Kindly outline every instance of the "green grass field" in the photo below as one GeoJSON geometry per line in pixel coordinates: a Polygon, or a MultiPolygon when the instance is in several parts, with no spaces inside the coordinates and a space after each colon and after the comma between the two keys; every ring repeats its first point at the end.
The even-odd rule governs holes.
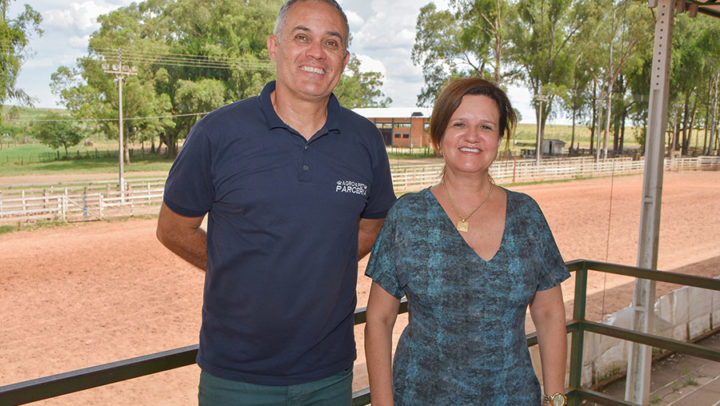
{"type": "MultiPolygon", "coordinates": [[[[536,124],[519,124],[515,132],[514,140],[518,144],[525,144],[534,148],[536,141],[536,124]]],[[[545,139],[558,139],[566,142],[566,148],[570,147],[570,143],[572,136],[572,127],[568,125],[546,125],[544,136],[545,139]]],[[[580,149],[590,149],[590,130],[585,126],[575,126],[575,148],[578,148],[578,141],[580,149]]],[[[626,127],[625,133],[624,146],[627,149],[636,149],[640,147],[635,136],[635,128],[631,127],[626,127]]],[[[608,140],[609,147],[612,147],[612,137],[610,136],[608,140]]]]}
{"type": "MultiPolygon", "coordinates": [[[[69,149],[67,160],[63,149],[54,149],[35,142],[30,143],[0,142],[0,176],[13,176],[33,174],[38,175],[62,172],[73,173],[93,173],[114,172],[117,167],[117,144],[108,139],[92,139],[90,143],[82,143],[69,149]]],[[[162,154],[150,154],[147,148],[140,145],[132,145],[131,163],[125,166],[125,172],[168,171],[173,160],[162,154]]],[[[510,145],[513,156],[521,156],[522,150],[535,149],[535,125],[520,124],[510,145]]],[[[411,152],[403,149],[389,148],[390,159],[419,159],[435,156],[431,148],[416,148],[411,152]]],[[[545,137],[549,139],[559,139],[565,141],[569,147],[571,136],[571,126],[552,125],[547,127],[545,137]]],[[[589,150],[590,134],[586,127],[576,127],[576,139],[575,146],[589,150]]],[[[634,149],[639,147],[633,136],[625,142],[625,149],[634,149]]],[[[501,149],[505,148],[504,142],[501,149]]]]}
{"type": "MultiPolygon", "coordinates": [[[[60,173],[110,173],[117,170],[117,142],[107,138],[95,137],[69,149],[67,159],[63,149],[53,149],[34,141],[29,135],[28,126],[34,121],[51,111],[63,114],[64,110],[16,108],[6,106],[3,110],[3,126],[14,127],[15,133],[11,136],[0,135],[0,176],[37,175],[60,173]]],[[[125,165],[125,172],[168,171],[173,160],[162,154],[158,155],[152,154],[140,145],[132,145],[133,153],[130,164],[125,165]]],[[[523,151],[533,150],[535,146],[536,125],[532,124],[519,124],[509,145],[513,156],[520,156],[523,151]]],[[[418,159],[432,157],[434,153],[431,148],[417,148],[411,151],[391,147],[388,151],[391,159],[418,159]]],[[[547,125],[545,131],[545,138],[564,140],[568,149],[572,135],[572,127],[565,125],[547,125]]],[[[590,149],[590,130],[584,126],[577,126],[575,130],[575,147],[586,150],[590,149]]],[[[635,149],[639,147],[633,129],[627,129],[624,145],[626,149],[635,149]]],[[[611,146],[613,140],[608,140],[611,146]]],[[[501,151],[505,148],[504,142],[501,151]]]]}
{"type": "MultiPolygon", "coordinates": [[[[116,171],[118,165],[117,150],[103,149],[91,147],[80,147],[70,150],[69,157],[65,159],[64,151],[57,151],[40,144],[28,144],[8,147],[4,146],[0,151],[0,176],[37,175],[65,172],[70,173],[100,173],[116,171]],[[56,159],[59,153],[60,159],[56,159]]],[[[131,158],[131,163],[124,166],[125,172],[160,171],[168,171],[172,163],[164,154],[156,155],[146,151],[143,155],[139,149],[134,149],[131,158]]]]}

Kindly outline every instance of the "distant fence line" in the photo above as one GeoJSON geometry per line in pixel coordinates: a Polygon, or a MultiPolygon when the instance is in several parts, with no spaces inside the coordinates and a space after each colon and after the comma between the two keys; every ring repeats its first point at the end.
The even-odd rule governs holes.
{"type": "MultiPolygon", "coordinates": [[[[107,149],[99,150],[96,148],[93,150],[89,149],[81,150],[78,149],[69,151],[67,156],[59,150],[52,152],[44,152],[29,154],[26,156],[22,154],[11,158],[9,154],[4,157],[4,162],[22,166],[26,164],[37,163],[82,159],[106,159],[111,158],[118,159],[118,149],[107,149]]],[[[131,158],[134,156],[157,155],[166,154],[167,148],[163,147],[154,151],[141,145],[141,148],[131,148],[127,151],[131,158]]]]}
{"type": "MultiPolygon", "coordinates": [[[[596,162],[592,157],[578,157],[574,158],[558,158],[542,160],[539,167],[534,159],[518,159],[495,161],[489,171],[495,182],[508,184],[512,183],[567,179],[574,179],[643,173],[645,163],[644,159],[636,160],[626,157],[603,160],[596,162]]],[[[393,183],[396,191],[402,192],[414,190],[439,182],[443,164],[429,165],[405,166],[393,168],[393,183]]],[[[704,157],[665,159],[665,170],[720,170],[720,157],[704,157]]]]}
{"type": "MultiPolygon", "coordinates": [[[[68,222],[85,221],[119,217],[155,215],[162,200],[165,178],[147,179],[126,179],[126,189],[122,194],[118,189],[118,181],[96,181],[80,183],[68,183],[57,185],[21,185],[0,189],[0,224],[29,223],[40,221],[61,221],[68,222]]],[[[629,158],[617,158],[595,162],[593,158],[579,157],[578,158],[546,159],[538,166],[533,159],[496,161],[490,168],[490,174],[497,183],[503,184],[564,179],[574,179],[643,173],[645,160],[633,160],[629,158]]],[[[443,164],[397,165],[391,168],[395,192],[406,192],[420,189],[438,182],[442,172],[443,164]]],[[[684,171],[709,170],[720,170],[720,157],[698,157],[665,159],[665,169],[684,171]]]]}

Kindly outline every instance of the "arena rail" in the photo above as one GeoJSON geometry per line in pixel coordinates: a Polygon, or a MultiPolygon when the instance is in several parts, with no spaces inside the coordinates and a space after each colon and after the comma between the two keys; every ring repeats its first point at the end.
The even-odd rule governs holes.
{"type": "MultiPolygon", "coordinates": [[[[95,181],[84,183],[69,183],[57,185],[22,185],[0,189],[0,224],[23,223],[42,221],[59,221],[68,222],[156,214],[161,201],[165,179],[127,179],[125,192],[117,191],[117,181],[95,181]]],[[[633,160],[629,158],[616,158],[599,161],[586,157],[544,159],[538,167],[536,160],[504,160],[494,162],[490,169],[490,174],[496,182],[502,184],[625,175],[643,173],[645,160],[633,160]]],[[[420,189],[439,182],[442,172],[443,164],[423,164],[419,165],[395,165],[391,167],[393,183],[396,192],[402,193],[420,189]]],[[[666,158],[665,165],[666,170],[681,171],[720,170],[720,157],[666,158]]]]}
{"type": "MultiPolygon", "coordinates": [[[[651,334],[647,334],[590,321],[585,319],[588,271],[597,271],[707,289],[720,292],[720,280],[709,278],[581,259],[565,263],[570,271],[576,273],[573,318],[567,324],[567,332],[571,335],[570,354],[569,389],[567,393],[570,405],[577,406],[585,399],[607,405],[638,406],[633,403],[613,398],[599,392],[581,387],[581,378],[583,358],[584,332],[590,332],[613,337],[675,352],[682,353],[709,360],[720,362],[720,351],[715,351],[698,345],[651,334]]],[[[194,345],[162,352],[12,384],[0,387],[0,405],[19,405],[55,397],[194,364],[198,346],[194,345]]],[[[352,406],[370,405],[370,391],[366,388],[354,392],[352,406]]],[[[355,310],[355,324],[365,324],[365,307],[355,310]]],[[[537,337],[530,333],[527,338],[528,347],[537,345],[537,337]]],[[[399,313],[409,312],[407,302],[403,300],[399,313]]]]}

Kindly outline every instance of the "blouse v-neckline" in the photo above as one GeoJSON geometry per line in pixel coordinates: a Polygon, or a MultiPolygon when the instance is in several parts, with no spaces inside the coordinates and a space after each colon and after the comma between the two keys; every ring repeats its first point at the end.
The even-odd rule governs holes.
{"type": "Polygon", "coordinates": [[[425,189],[426,194],[429,195],[438,212],[438,216],[442,218],[444,225],[450,229],[450,233],[454,235],[461,240],[464,245],[480,260],[485,263],[493,262],[499,255],[503,249],[508,228],[509,216],[510,192],[506,189],[502,188],[506,193],[506,210],[505,217],[500,245],[494,254],[488,259],[483,258],[465,239],[452,222],[448,214],[442,206],[436,196],[432,192],[430,187],[425,189]]]}

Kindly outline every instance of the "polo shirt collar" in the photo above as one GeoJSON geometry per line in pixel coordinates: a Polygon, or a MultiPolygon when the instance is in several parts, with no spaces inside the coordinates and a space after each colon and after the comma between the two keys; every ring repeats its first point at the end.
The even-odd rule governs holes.
{"type": "MultiPolygon", "coordinates": [[[[269,129],[280,128],[291,129],[287,124],[283,122],[274,110],[271,99],[271,93],[276,89],[276,81],[271,81],[266,84],[259,97],[260,106],[268,124],[269,129]]],[[[334,132],[340,132],[339,119],[341,107],[335,95],[331,93],[327,107],[328,113],[326,123],[317,133],[321,135],[334,132]]]]}

